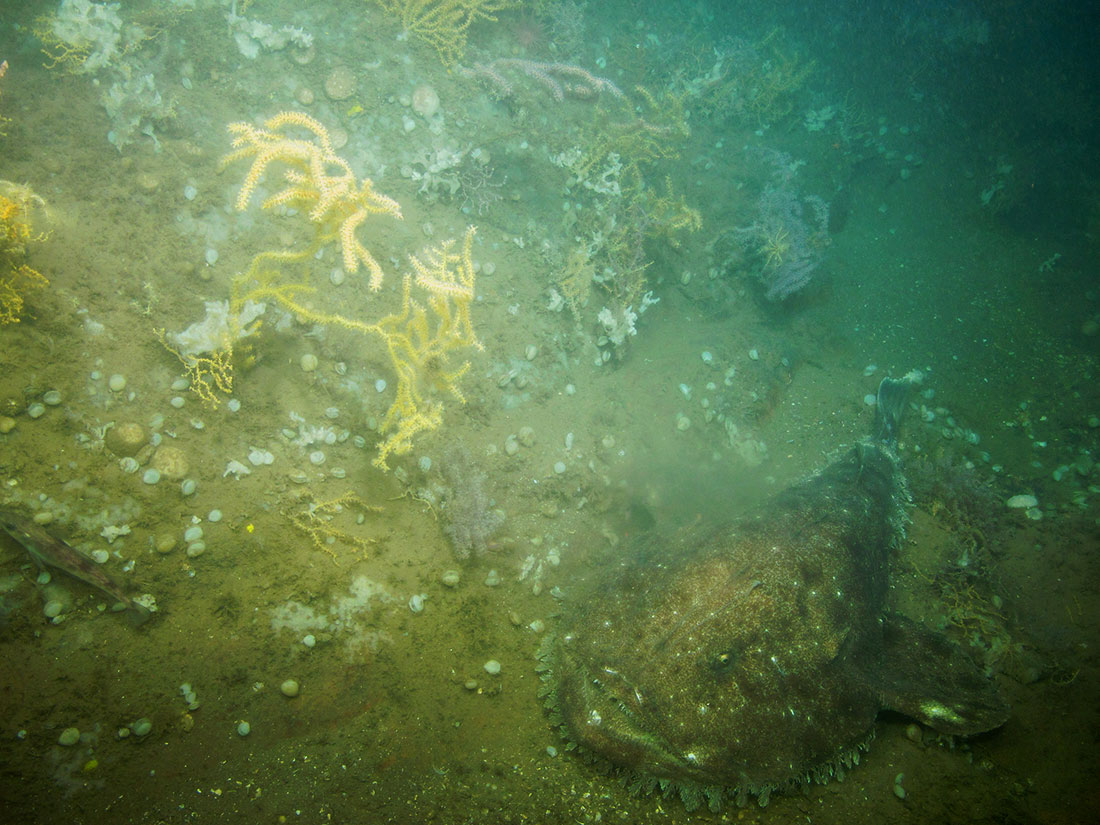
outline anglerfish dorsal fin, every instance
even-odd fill
[[[883,707],[905,714],[942,733],[961,735],[972,735],[991,730],[1003,724],[1009,716],[1009,707],[1001,698],[995,684],[981,672],[969,656],[945,636],[897,614],[885,616],[883,628],[884,660],[876,678]]]

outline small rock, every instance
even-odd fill
[[[342,101],[352,96],[355,92],[357,81],[355,76],[351,69],[346,66],[340,65],[334,68],[326,78],[324,82],[324,91],[329,98],[335,101]]]
[[[460,581],[460,572],[455,569],[449,569],[442,574],[441,581],[445,586],[452,588],[456,587]]]
[[[106,433],[105,444],[118,457],[134,456],[144,447],[148,440],[148,436],[144,427],[136,422],[119,422]]]

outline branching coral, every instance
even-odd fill
[[[399,18],[406,33],[415,35],[435,48],[444,64],[450,66],[462,57],[465,51],[469,26],[478,19],[496,21],[496,13],[519,5],[518,0],[375,0],[386,12]]]
[[[265,171],[282,167],[285,187],[264,201],[263,208],[290,205],[303,208],[316,229],[315,242],[305,249],[266,251],[255,256],[250,267],[234,280],[229,317],[237,317],[250,302],[254,306],[274,302],[303,321],[342,328],[378,339],[397,377],[396,397],[379,427],[385,439],[379,446],[374,465],[388,470],[388,456],[407,452],[417,434],[438,427],[442,419],[442,393],[464,401],[458,382],[469,368],[468,361],[453,367],[449,362],[454,351],[481,347],[473,330],[469,309],[474,298],[473,227],[468,228],[460,251],[452,239],[409,258],[415,274],[404,277],[400,309],[373,322],[319,309],[303,300],[317,290],[308,281],[308,272],[298,278],[288,277],[288,269],[306,266],[325,245],[339,239],[347,271],[354,273],[362,262],[370,273],[369,286],[374,291],[382,286],[383,270],[355,234],[370,215],[379,213],[401,218],[398,202],[375,192],[369,179],[358,183],[347,162],[335,154],[328,133],[320,123],[304,114],[285,112],[270,119],[261,129],[245,123],[231,124],[236,150],[224,160],[253,159],[236,201],[237,208],[246,209]],[[310,139],[292,138],[283,130],[298,126],[313,134]],[[426,298],[427,307],[413,295],[413,283]]]

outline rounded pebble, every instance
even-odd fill
[[[217,262],[219,255],[217,249],[210,247],[205,250],[204,258],[208,266],[213,266]]]
[[[149,436],[143,426],[135,422],[118,422],[106,433],[104,441],[106,445],[112,452],[121,457],[128,456],[135,456],[149,441]]]
[[[247,458],[253,466],[271,465],[274,461],[274,455],[269,451],[256,448],[252,448]]]
[[[376,392],[380,393],[384,392],[387,386],[387,382],[382,378],[376,380],[374,385]]]
[[[182,495],[189,496],[195,493],[197,489],[197,482],[193,479],[185,479],[181,482],[180,489]]]
[[[207,517],[207,520],[212,523],[216,523],[221,521],[223,517],[222,512],[218,509],[214,509],[210,511]]]
[[[79,742],[80,736],[80,732],[78,728],[74,727],[68,727],[62,731],[58,739],[58,744],[67,747],[73,746]]]
[[[441,581],[445,586],[453,588],[459,584],[461,578],[459,570],[454,569],[449,569],[442,574]]]
[[[241,407],[241,402],[235,398],[230,398],[227,403],[227,409],[231,412],[238,412]]]
[[[110,558],[108,551],[101,549],[96,549],[91,554],[91,558],[98,564],[105,564]]]
[[[337,64],[325,79],[323,86],[326,95],[331,99],[337,101],[345,100],[355,93],[357,82],[354,72],[346,66]]]
[[[318,358],[313,353],[307,353],[302,355],[299,362],[301,369],[306,372],[311,372],[317,369],[318,365]]]
[[[192,558],[195,558],[202,555],[206,550],[205,542],[199,540],[189,544],[186,551],[188,556]]]
[[[149,468],[143,473],[142,480],[146,485],[154,485],[158,483],[161,476],[160,471],[154,468]]]
[[[45,393],[42,399],[45,404],[49,406],[56,406],[60,404],[62,399],[61,393],[56,390],[50,390]]]
[[[36,419],[42,416],[45,412],[45,407],[42,403],[34,402],[28,406],[27,411],[28,416],[33,419]]]
[[[491,675],[498,675],[501,671],[501,664],[496,660],[488,660],[483,666],[484,670]]]
[[[114,392],[121,392],[127,386],[127,381],[124,375],[120,374],[112,374],[108,380],[108,388]]]
[[[198,541],[203,538],[203,530],[201,526],[197,525],[193,525],[186,529],[184,535],[184,541],[190,543]]]
[[[421,456],[418,462],[418,466],[421,471],[426,473],[426,472],[430,471],[432,464],[432,459],[428,456]]]
[[[183,194],[186,200],[193,201],[197,197],[198,191],[196,187],[189,184],[184,187]]]
[[[499,573],[494,569],[490,569],[484,582],[485,586],[495,587],[501,583],[501,579]]]
[[[250,725],[247,721],[241,721],[237,727],[237,732],[239,736],[244,737],[248,736],[251,730]]]
[[[0,419],[0,434],[6,434],[11,432],[16,426],[16,420],[8,416],[2,416]]]
[[[469,691],[475,691],[478,687],[478,683],[476,679],[467,679],[464,684],[464,688]]]
[[[185,403],[185,399],[181,396],[175,396],[170,399],[169,403],[174,409],[179,409],[183,407]]]
[[[564,462],[559,461],[554,464],[553,469],[556,474],[563,474],[566,470],[566,466]]]
[[[309,455],[309,459],[312,465],[320,465],[324,463],[325,459],[325,455],[323,451],[317,450],[311,452]]]
[[[895,795],[898,799],[904,800],[906,797],[906,793],[902,785],[904,778],[904,773],[898,773],[895,778],[893,790]]]
[[[300,687],[298,682],[293,679],[288,679],[280,684],[280,690],[283,695],[287,697],[295,697],[299,695]]]
[[[142,737],[149,735],[152,730],[152,722],[147,718],[143,717],[131,723],[130,728],[135,736]]]
[[[302,638],[302,644],[308,648],[314,648],[316,644],[316,637],[312,634],[308,634]]]

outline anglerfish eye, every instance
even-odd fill
[[[711,658],[709,665],[711,670],[718,674],[725,674],[730,672],[736,664],[738,657],[736,651],[732,650],[726,650],[720,652]]]

